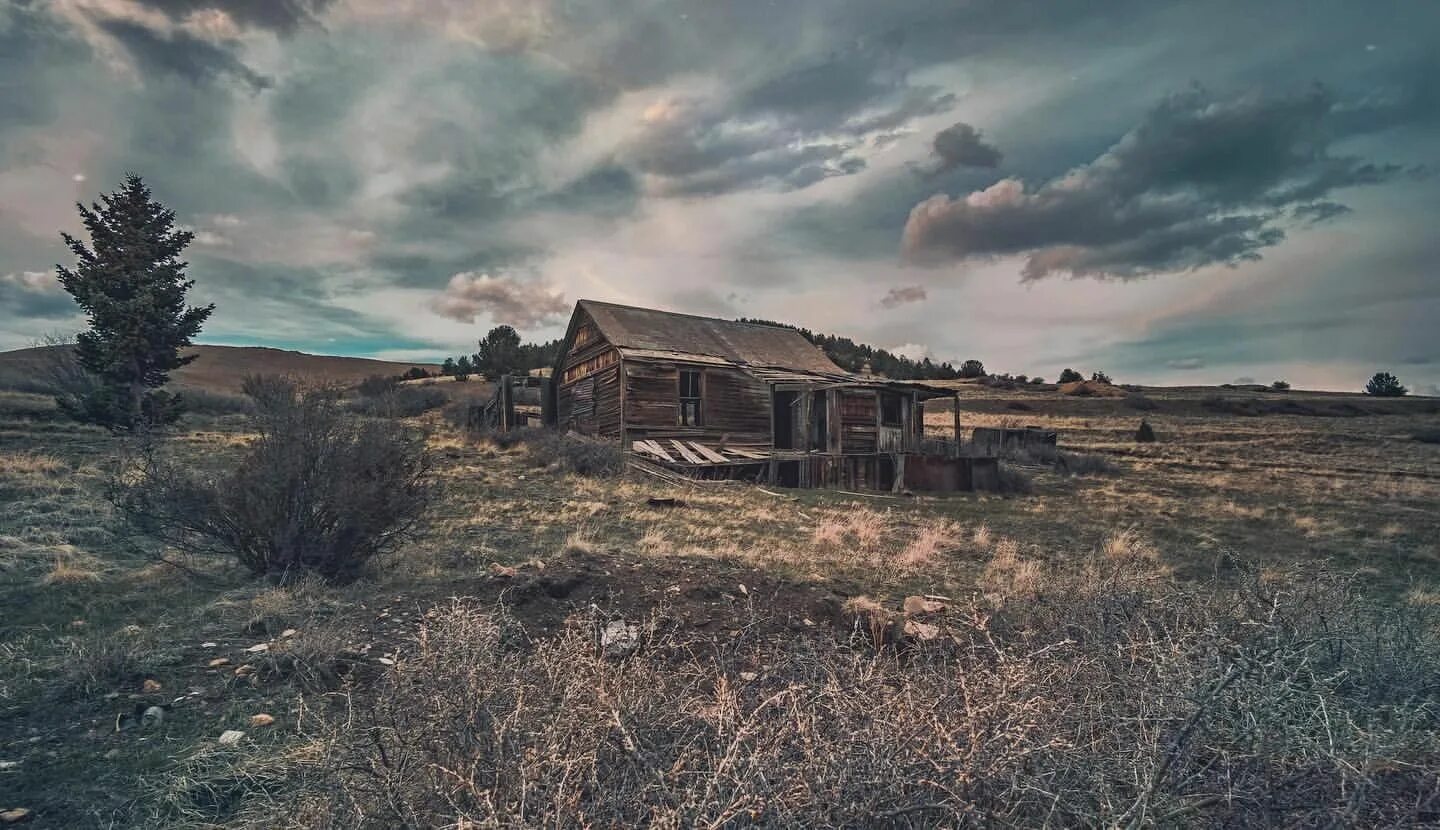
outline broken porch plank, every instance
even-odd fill
[[[701,464],[705,463],[703,460],[688,449],[678,440],[671,439],[670,443],[679,454],[683,458],[688,462],[694,464]]]
[[[723,451],[746,458],[757,460],[766,460],[769,456],[765,454],[734,447],[727,447]]]
[[[637,440],[632,442],[632,447],[646,454],[671,464],[675,463],[674,459],[656,442],[652,440]]]
[[[712,463],[729,463],[728,459],[698,442],[692,441],[688,444],[692,448],[706,460]]]

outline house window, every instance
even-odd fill
[[[682,426],[701,426],[701,371],[681,370],[679,374],[679,396],[678,423]]]
[[[888,427],[900,427],[902,423],[902,397],[895,393],[886,392],[880,394],[880,411],[881,425]]]

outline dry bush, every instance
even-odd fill
[[[444,608],[422,627],[415,645],[370,694],[337,697],[301,725],[326,750],[288,810],[290,820],[312,826],[894,826],[1415,826],[1440,820],[1440,689],[1435,607],[1376,608],[1358,599],[1347,580],[1311,571],[1301,582],[1249,579],[1236,588],[1182,586],[1101,557],[1091,568],[1049,575],[1021,599],[956,610],[946,638],[897,652],[821,637],[705,640],[654,630],[636,655],[619,661],[602,657],[594,634],[604,617],[578,617],[556,638],[528,643],[503,619],[467,603]]]
[[[617,443],[592,439],[570,433],[546,429],[525,430],[524,438],[527,448],[537,463],[586,477],[608,477],[618,475],[624,471],[626,462],[625,453]]]
[[[1121,467],[1103,456],[1064,452],[1057,454],[1055,461],[1055,469],[1063,475],[1084,476],[1109,475],[1118,475],[1121,471]]]
[[[347,412],[333,389],[302,390],[291,380],[272,378],[247,378],[246,391],[255,403],[254,428],[257,434],[233,470],[199,471],[150,451],[115,484],[114,500],[123,515],[135,528],[187,553],[228,555],[256,574],[284,581],[312,572],[332,581],[352,580],[372,558],[395,547],[416,524],[432,494],[426,478],[429,462],[422,437],[396,423],[359,418]]]
[[[366,385],[375,382],[373,377],[361,385],[361,396],[350,402],[351,409],[358,413],[374,417],[397,418],[415,417],[430,411],[447,406],[450,400],[442,389],[432,386],[411,386],[393,385],[376,389]]]
[[[1125,396],[1122,402],[1126,407],[1139,411],[1153,411],[1159,408],[1159,404],[1155,401],[1142,393],[1137,392],[1133,392]]]

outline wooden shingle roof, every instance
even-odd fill
[[[621,350],[637,350],[673,353],[677,355],[700,355],[749,366],[780,367],[810,372],[844,374],[824,353],[795,330],[771,325],[749,323],[620,305],[591,300],[579,300],[578,305],[593,321],[607,341]]]

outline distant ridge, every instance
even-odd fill
[[[393,362],[368,358],[316,355],[268,347],[200,345],[184,350],[185,354],[197,354],[197,360],[172,374],[172,384],[179,389],[188,388],[219,392],[239,392],[244,377],[253,374],[284,374],[333,380],[345,383],[356,382],[372,375],[399,375],[416,366],[435,373],[439,364]],[[48,349],[62,348],[45,346],[0,352],[0,389],[29,387],[39,373]]]

